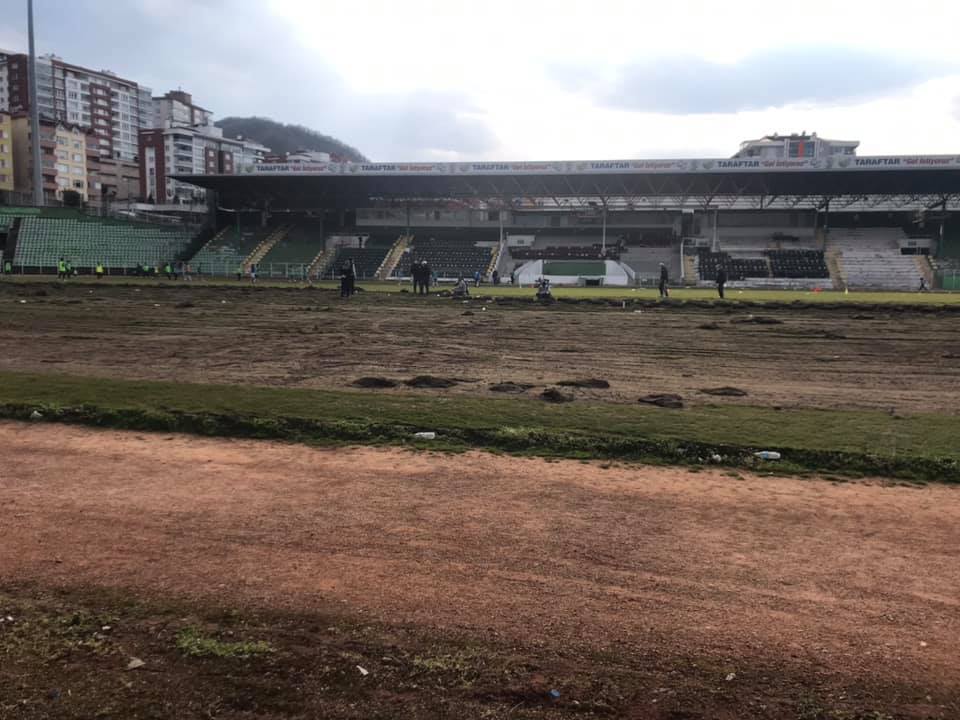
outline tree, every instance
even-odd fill
[[[216,126],[222,129],[226,137],[235,138],[239,135],[256,141],[270,148],[272,153],[283,154],[304,150],[329,153],[332,158],[338,158],[354,162],[368,162],[367,158],[357,149],[337,139],[299,125],[283,124],[264,117],[228,117],[215,122]]]

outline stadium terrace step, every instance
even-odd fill
[[[194,271],[200,274],[219,276],[230,276],[246,268],[245,261],[252,251],[267,237],[277,230],[273,227],[239,228],[229,227],[220,232],[196,254],[190,261]]]
[[[426,260],[437,277],[444,278],[473,277],[475,272],[485,273],[491,264],[499,235],[496,231],[483,230],[445,231],[430,230],[415,236],[409,248],[400,259],[394,271],[394,276],[409,277],[412,263]],[[489,244],[479,245],[481,241]]]
[[[259,264],[264,256],[280,241],[285,238],[292,226],[285,224],[272,233],[256,247],[244,261],[244,265],[248,267],[252,265]]]
[[[401,234],[391,248],[375,275],[379,279],[386,279],[390,277],[403,254],[406,250],[410,241],[412,241],[413,237]]]
[[[124,271],[132,269],[138,264],[157,268],[176,260],[192,240],[192,231],[182,226],[154,225],[88,217],[77,213],[61,214],[45,211],[22,215],[18,226],[14,265],[29,271],[54,272],[61,256],[79,270],[88,271],[98,264],[103,264],[107,271]]]
[[[390,248],[379,245],[374,245],[370,247],[340,247],[336,248],[332,261],[327,267],[324,273],[332,278],[339,276],[340,269],[347,261],[352,261],[355,267],[357,279],[362,280],[375,278],[377,271],[383,263]]]

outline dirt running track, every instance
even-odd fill
[[[245,606],[346,611],[434,629],[622,653],[641,648],[667,655],[725,657],[745,677],[760,660],[792,671],[908,686],[930,696],[912,705],[911,717],[937,717],[960,700],[960,489],[943,486],[912,488],[873,482],[847,484],[643,467],[615,467],[471,454],[447,457],[385,449],[327,450],[277,444],[0,423],[0,444],[5,450],[0,472],[0,581],[56,586],[109,586],[186,599],[215,598]]]

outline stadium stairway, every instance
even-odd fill
[[[378,279],[384,280],[390,277],[397,265],[413,238],[412,234],[409,236],[401,234],[389,251],[387,255],[375,274]]]
[[[695,261],[695,256],[686,253],[683,257],[684,281],[686,285],[697,285],[698,273]]]
[[[834,250],[830,250],[825,253],[825,261],[829,270],[833,285],[835,290],[843,290],[847,285],[847,279],[843,269],[839,251]]]
[[[244,266],[248,266],[260,263],[263,258],[276,244],[284,239],[291,230],[293,226],[288,224],[280,227],[257,245],[244,261]]]
[[[934,288],[935,274],[933,266],[928,255],[916,255],[914,258],[918,271],[925,282],[927,288]]]
[[[20,218],[14,216],[7,226],[7,238],[0,261],[12,263],[16,252],[17,240],[21,222]]]
[[[336,248],[331,248],[320,251],[307,268],[307,277],[311,278],[315,277],[320,278],[327,270],[336,255]]]
[[[494,271],[498,266],[502,253],[504,249],[505,243],[500,243],[494,250],[489,264],[485,270],[484,275],[485,278],[491,278]]]

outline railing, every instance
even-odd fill
[[[309,263],[271,263],[257,266],[257,277],[264,280],[302,282],[306,280]],[[226,278],[237,279],[236,265],[227,263],[204,263],[200,265],[189,263],[191,277],[195,279],[206,278]],[[57,264],[43,265],[33,265],[21,263],[11,263],[11,275],[57,275]],[[137,277],[136,269],[132,267],[115,267],[104,264],[105,275],[112,276]],[[93,275],[94,266],[75,266],[74,270],[80,275]],[[149,277],[165,278],[162,268],[155,273],[151,271]],[[249,281],[249,267],[245,267],[240,279]],[[173,267],[177,275],[181,275],[179,263]],[[364,276],[358,279],[372,279]],[[1,272],[3,268],[4,262],[0,267]]]
[[[935,287],[945,290],[960,291],[960,270],[956,269],[946,269],[935,272],[936,280]]]

